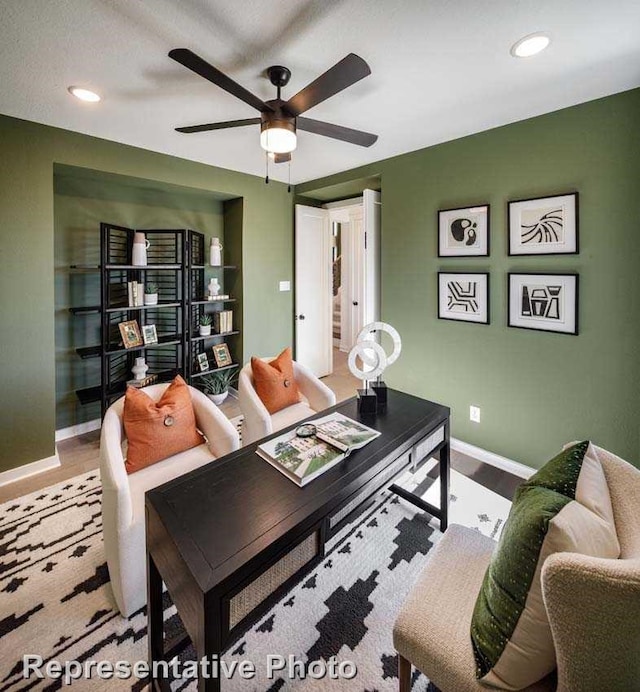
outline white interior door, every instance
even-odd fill
[[[380,302],[380,247],[381,225],[381,196],[379,191],[364,189],[363,194],[364,241],[364,260],[363,305],[362,314],[363,326],[374,321],[379,321],[381,309]]]
[[[332,358],[331,271],[331,242],[328,210],[296,204],[295,219],[295,318],[296,360],[310,369],[316,376],[321,377],[330,374],[333,368]]]

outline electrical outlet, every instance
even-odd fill
[[[480,423],[481,412],[480,407],[475,406],[471,405],[470,407],[470,411],[469,416],[471,421],[473,422]]]

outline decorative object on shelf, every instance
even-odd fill
[[[135,281],[127,281],[128,301],[128,305],[131,307],[140,307],[145,304],[144,297],[144,286],[141,282]]]
[[[200,336],[207,336],[211,335],[211,331],[212,319],[211,315],[203,314],[199,320],[199,332]]]
[[[560,195],[508,202],[508,255],[540,255],[575,254],[579,253],[578,240],[578,192]]]
[[[439,210],[438,215],[438,257],[458,257],[489,256],[489,205],[485,204],[473,207],[445,210]]]
[[[149,366],[146,363],[145,357],[137,357],[135,360],[135,364],[132,368],[132,373],[136,380],[141,380],[145,378]]]
[[[578,274],[508,273],[508,327],[547,331],[573,335],[578,335]]]
[[[209,364],[208,358],[206,353],[201,353],[196,356],[200,372],[205,372],[210,369]]]
[[[363,389],[357,390],[358,398],[358,411],[363,415],[374,414],[379,410],[383,410],[387,403],[387,389],[382,377],[386,368],[397,360],[402,350],[402,344],[400,336],[396,329],[387,323],[381,322],[373,322],[364,326],[357,336],[356,343],[349,353],[348,360],[348,366],[352,374],[363,381]],[[376,332],[385,332],[391,337],[393,344],[393,352],[388,356],[382,346],[374,340]],[[363,367],[359,368],[356,363],[358,356],[362,362]],[[374,384],[370,382],[376,380]]]
[[[158,344],[158,338],[155,324],[150,325],[142,325],[142,334],[145,345],[149,345]]]
[[[447,272],[438,272],[438,319],[471,322],[481,324],[489,324],[490,320],[489,309],[489,274],[484,272],[451,273]]]
[[[158,284],[151,282],[146,284],[144,292],[144,305],[158,305]]]
[[[219,335],[233,331],[233,312],[230,310],[225,310],[214,313],[214,326],[215,330]]]
[[[217,267],[222,266],[222,257],[221,252],[223,248],[218,237],[212,237],[210,241],[210,266]]]
[[[123,344],[126,349],[138,347],[143,345],[143,341],[141,335],[138,323],[136,320],[130,320],[120,323],[118,326],[123,340]]]
[[[224,370],[218,371],[214,371],[210,374],[200,378],[199,383],[205,393],[216,405],[220,405],[226,398],[228,394],[228,389],[232,382],[236,374],[237,366],[233,366]]]
[[[207,299],[211,301],[215,300],[218,298],[220,290],[220,284],[217,278],[214,277],[210,279],[208,286],[208,294]]]
[[[150,246],[150,242],[146,238],[144,233],[135,231],[132,249],[132,265],[137,266],[147,266],[147,250]]]
[[[230,365],[232,361],[229,349],[226,343],[213,345],[212,349],[214,357],[215,362],[217,367],[224,367]]]

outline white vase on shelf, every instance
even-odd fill
[[[148,366],[146,363],[145,357],[137,357],[135,360],[135,364],[132,368],[132,372],[136,380],[140,380],[144,379],[148,370]]]
[[[218,237],[212,237],[210,244],[210,266],[219,267],[222,263],[222,258],[221,256],[222,246]]]
[[[218,279],[214,277],[215,278],[211,278],[208,287],[208,297],[207,295],[208,300],[216,300],[221,288]]]
[[[150,244],[146,238],[144,233],[140,232],[135,232],[132,250],[132,266],[147,266],[147,249],[149,248]]]

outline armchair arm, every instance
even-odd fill
[[[103,493],[103,517],[109,517],[113,524],[112,529],[117,533],[128,528],[133,520],[133,512],[128,479],[125,467],[125,462],[122,451],[123,427],[121,416],[123,405],[122,399],[110,407],[105,415],[102,424],[100,447],[100,470]]]
[[[311,408],[317,412],[322,411],[336,404],[336,398],[334,392],[318,378],[306,367],[295,361],[293,364],[296,383],[300,391],[307,399]]]
[[[597,558],[571,553],[557,553],[548,558],[542,568],[543,597],[549,618],[555,646],[558,666],[558,692],[570,692],[589,689],[628,690],[635,689],[640,679],[640,559],[618,560]]]
[[[250,363],[242,369],[239,376],[238,391],[239,405],[244,416],[243,431],[243,444],[246,445],[273,433],[273,426],[271,416],[255,391],[249,375],[250,367]]]
[[[202,392],[190,386],[190,393],[198,427],[206,437],[208,446],[216,459],[240,448],[239,434],[227,417]]]

